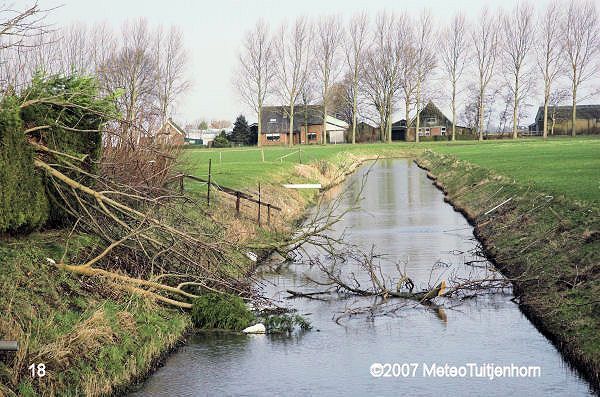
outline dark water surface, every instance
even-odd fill
[[[314,287],[306,285],[305,273],[318,278],[318,272],[301,263],[282,266],[276,274],[264,268],[265,294],[295,308],[311,320],[314,330],[289,337],[206,333],[195,335],[131,396],[282,395],[286,396],[339,395],[479,396],[484,395],[569,396],[592,395],[587,383],[565,363],[557,351],[522,314],[508,293],[469,300],[457,306],[455,302],[442,302],[446,309],[438,310],[396,300],[372,316],[361,315],[342,319],[339,326],[334,320],[349,309],[367,306],[377,302],[373,298],[329,297],[327,301],[301,299],[287,300],[285,290],[314,291]],[[389,254],[392,260],[400,262],[418,287],[424,287],[440,279],[477,272],[488,275],[490,270],[463,265],[466,260],[477,259],[470,252],[475,246],[472,228],[463,217],[443,201],[443,195],[425,178],[425,173],[408,160],[382,160],[375,164],[368,175],[359,210],[346,214],[336,228],[339,232],[346,230],[346,239],[368,248],[374,243],[379,251]],[[521,377],[469,377],[438,377],[422,373],[433,365],[465,366],[469,363],[541,367],[541,376],[533,378]],[[369,369],[373,363],[398,363],[388,377],[372,377]],[[368,168],[364,167],[349,179],[345,187],[356,192]],[[405,306],[385,316],[391,304]],[[344,196],[342,207],[352,205],[351,198]],[[389,265],[384,271],[394,272],[396,268]]]

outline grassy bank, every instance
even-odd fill
[[[494,171],[492,167],[502,168],[502,162],[491,156],[489,160],[482,157],[478,161],[492,168],[486,168],[439,153],[427,152],[418,159],[420,165],[430,170],[437,183],[447,193],[447,199],[473,222],[478,236],[499,268],[509,277],[514,279],[515,289],[520,301],[520,306],[538,328],[550,338],[568,358],[580,368],[595,385],[600,384],[600,290],[600,210],[597,205],[584,200],[573,200],[573,189],[560,190],[564,183],[546,179],[539,183],[534,173],[527,174],[519,170],[520,177],[509,177]],[[588,196],[589,181],[585,179],[573,182],[584,184],[583,188],[577,190],[581,196],[595,201],[597,195]],[[460,156],[477,158],[478,154],[465,149]],[[547,184],[552,187],[552,195],[540,189]],[[520,149],[507,149],[518,153]],[[515,154],[515,164],[519,161]]]
[[[34,396],[38,395],[89,396],[108,395],[131,384],[135,379],[149,371],[159,355],[175,345],[189,324],[188,317],[181,312],[170,310],[135,296],[121,293],[95,280],[81,280],[69,273],[59,271],[45,259],[51,258],[57,261],[62,257],[67,235],[63,232],[34,233],[26,238],[8,239],[0,242],[0,255],[2,259],[0,313],[0,339],[14,339],[19,341],[20,349],[13,361],[0,362],[0,395]],[[70,249],[73,254],[95,243],[89,236],[70,240]],[[31,376],[28,366],[32,363],[45,365],[46,375],[40,378]]]

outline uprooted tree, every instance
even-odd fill
[[[0,175],[0,233],[16,234],[29,231],[48,225],[71,226],[74,233],[85,233],[96,238],[95,247],[83,263],[65,263],[66,251],[62,259],[48,258],[58,268],[85,276],[98,276],[115,287],[151,297],[166,303],[185,308],[191,308],[190,301],[202,290],[232,291],[247,296],[250,292],[247,285],[234,279],[236,259],[231,258],[236,249],[226,249],[226,243],[202,226],[202,220],[208,216],[191,210],[190,199],[173,193],[167,184],[154,185],[150,183],[156,173],[168,174],[172,161],[164,164],[162,168],[148,170],[148,180],[129,183],[103,174],[102,143],[113,138],[110,134],[123,126],[114,108],[114,95],[101,96],[94,78],[82,76],[46,76],[38,74],[27,89],[18,94],[12,93],[4,95],[0,117]],[[153,153],[155,157],[173,158],[148,138],[136,149]],[[229,264],[228,273],[223,270],[223,263]]]

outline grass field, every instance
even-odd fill
[[[486,142],[479,144],[438,145],[431,148],[438,152],[453,155],[459,158],[514,178],[518,181],[527,184],[532,183],[540,190],[553,194],[562,194],[571,198],[591,202],[600,203],[600,139],[570,139],[550,140],[545,142],[540,140],[528,140],[516,142]]]
[[[289,170],[296,164],[303,163],[305,164],[320,160],[330,160],[339,155],[343,156],[346,153],[371,155],[375,154],[390,155],[406,155],[413,149],[414,145],[404,143],[390,144],[369,144],[352,146],[348,145],[306,146],[289,148],[285,147],[269,147],[262,150],[258,148],[222,149],[189,149],[184,151],[183,155],[182,168],[193,175],[206,178],[208,171],[208,161],[212,159],[212,178],[217,183],[231,188],[244,189],[255,187],[258,182],[277,180],[283,175],[289,175]]]
[[[268,181],[286,173],[296,163],[305,163],[323,159],[328,160],[348,152],[358,155],[409,156],[418,154],[421,150],[430,149],[441,153],[454,155],[462,159],[511,177],[524,184],[534,184],[537,189],[552,194],[561,194],[574,199],[590,202],[600,203],[600,138],[562,138],[545,141],[538,139],[524,139],[516,141],[486,141],[482,143],[474,141],[460,141],[452,143],[440,142],[379,144],[355,145],[304,146],[291,148],[264,148],[264,163],[260,149],[189,149],[184,152],[184,168],[191,174],[204,177],[208,174],[208,160],[212,158],[212,173],[214,181],[226,186],[242,189],[255,186],[258,181]]]

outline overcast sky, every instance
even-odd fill
[[[75,22],[93,23],[107,21],[118,29],[125,20],[141,17],[147,18],[151,24],[177,25],[181,28],[189,56],[188,74],[193,85],[187,94],[180,99],[174,115],[177,120],[188,121],[204,118],[208,119],[223,118],[232,120],[242,111],[251,120],[255,119],[251,113],[241,102],[231,83],[232,75],[236,67],[237,56],[244,32],[253,26],[258,18],[263,17],[273,26],[292,20],[298,15],[316,16],[326,14],[339,14],[346,18],[357,11],[368,10],[372,16],[383,9],[400,11],[404,9],[417,15],[424,6],[432,10],[437,23],[446,23],[455,12],[460,10],[469,17],[476,16],[485,3],[492,8],[513,6],[517,1],[503,0],[478,1],[474,0],[372,0],[368,1],[352,0],[251,0],[245,1],[231,0],[198,1],[184,0],[39,0],[42,7],[62,6],[51,13],[51,19],[60,26]],[[538,9],[547,5],[547,0],[537,0],[533,2]]]

